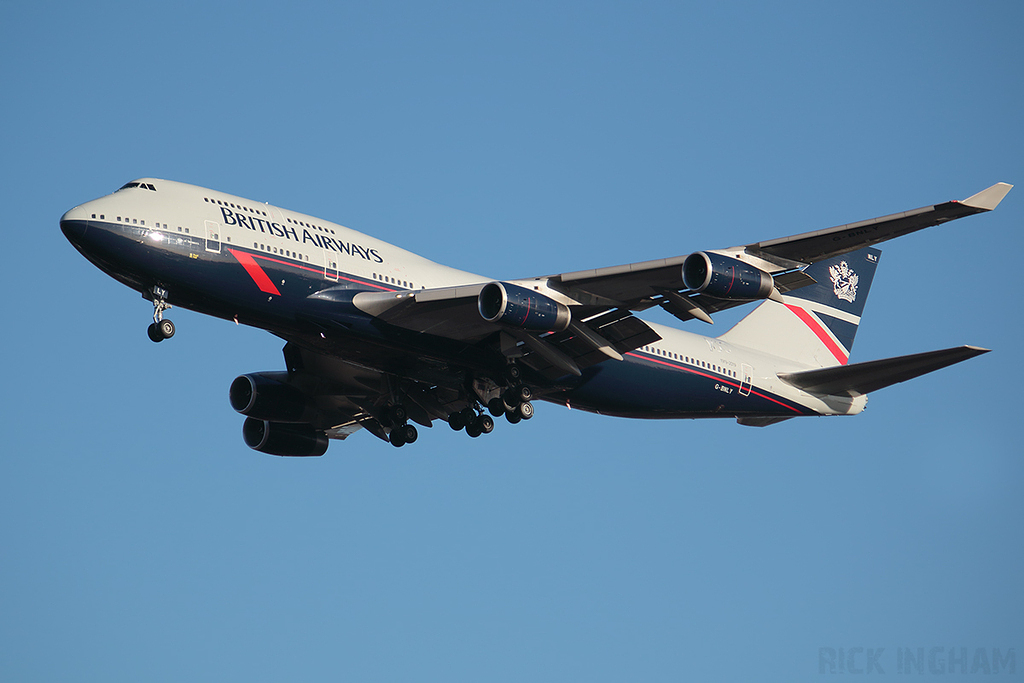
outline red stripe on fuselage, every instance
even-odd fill
[[[624,355],[651,362],[717,381],[722,384],[734,387],[740,389],[741,385],[729,380],[709,374],[682,364],[679,364],[666,361],[658,357],[649,356],[634,352],[628,352]],[[768,396],[756,390],[751,386],[751,394],[760,398],[767,400],[785,408],[801,414],[806,414],[799,409]]]
[[[788,304],[784,305],[803,321],[836,358],[840,364],[845,365],[848,361],[848,356],[844,350],[833,340],[829,334],[822,326],[809,312],[802,308]]]
[[[257,258],[277,264],[292,267],[320,275],[324,274],[322,268],[314,268],[260,254],[251,254],[238,250],[228,249],[250,274],[259,286],[257,278],[246,264],[243,257],[251,261],[251,265],[265,278],[270,287],[274,287],[268,276],[256,262]],[[397,289],[379,285],[375,283],[343,276],[339,276],[339,279],[388,292],[397,291]],[[281,295],[276,291],[269,291],[260,286],[261,291],[268,293]]]
[[[244,252],[232,249],[227,249],[242,265],[258,287],[262,292],[279,296],[281,295],[277,288],[251,255]]]

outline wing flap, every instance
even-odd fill
[[[586,321],[587,327],[598,334],[612,346],[620,355],[645,345],[653,343],[662,338],[643,321],[633,316],[626,310],[616,309]],[[543,340],[571,359],[580,370],[609,360],[609,356],[590,341],[570,330],[544,336]],[[531,353],[523,358],[526,364],[552,379],[559,377],[566,373],[538,354]]]

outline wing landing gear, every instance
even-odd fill
[[[402,405],[397,403],[384,408],[380,420],[384,425],[390,427],[389,441],[393,446],[398,447],[414,443],[418,437],[418,432],[414,425],[408,424],[408,410]]]
[[[393,446],[398,447],[414,443],[418,437],[418,432],[414,426],[409,424],[403,424],[392,429],[390,435],[390,442]]]

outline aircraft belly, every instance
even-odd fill
[[[741,393],[740,380],[716,375],[704,369],[666,362],[662,358],[646,357],[639,353],[629,353],[623,362],[606,362],[589,369],[578,387],[562,395],[572,407],[602,414],[623,417],[657,419],[756,416],[783,416],[814,415],[815,411],[754,386],[748,394]]]

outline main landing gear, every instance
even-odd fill
[[[398,447],[413,443],[418,439],[418,432],[415,427],[407,422],[408,416],[406,409],[401,404],[398,404],[387,407],[382,414],[382,420],[392,427],[389,436],[389,441],[393,446]]]
[[[507,388],[498,395],[491,398],[486,403],[488,416],[475,400],[467,407],[448,415],[448,423],[454,431],[465,430],[468,435],[475,438],[494,430],[494,418],[504,415],[507,421],[512,424],[532,418],[534,414],[534,407],[530,401],[533,397],[532,389],[528,385],[520,383],[521,369],[512,363],[506,370]]]
[[[172,307],[165,300],[168,293],[162,288],[158,287],[154,287],[143,293],[144,297],[152,301],[154,308],[153,318],[154,322],[148,326],[147,333],[150,339],[154,342],[159,342],[172,337],[175,333],[175,327],[172,321],[163,318],[163,311]]]
[[[490,416],[478,411],[475,406],[469,406],[462,410],[448,415],[448,421],[453,430],[458,431],[464,429],[469,436],[476,438],[483,434],[487,434],[493,431],[494,427],[494,421]]]

